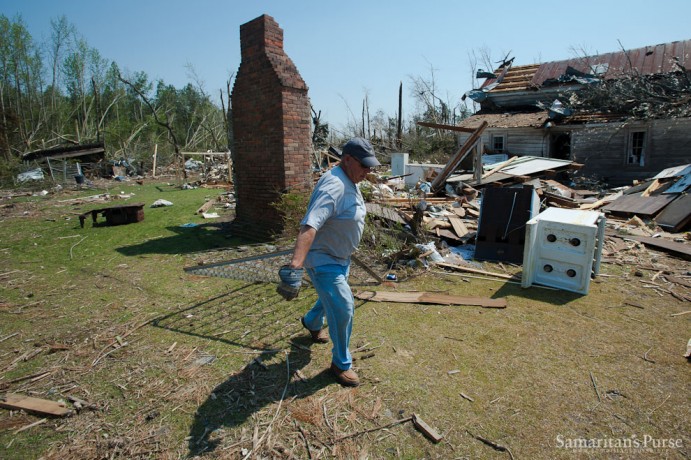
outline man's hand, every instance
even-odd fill
[[[279,269],[278,274],[281,281],[277,289],[278,293],[287,300],[293,300],[298,296],[302,283],[302,279],[304,272],[303,268],[298,269],[292,268],[288,265],[284,265]]]

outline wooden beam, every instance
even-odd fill
[[[369,274],[373,277],[374,277],[377,282],[381,284],[384,280],[375,272],[367,265],[363,262],[357,257],[353,254],[351,256],[352,261],[362,268]]]
[[[461,132],[472,133],[476,130],[472,128],[467,128],[458,126],[442,124],[427,122],[416,122],[420,126],[432,128]]]
[[[481,179],[484,179],[492,174],[507,166],[520,157],[516,156],[515,156],[497,165],[492,169],[486,173],[482,175]]]
[[[473,177],[475,182],[478,183],[481,181],[483,170],[482,161],[483,149],[481,145],[476,145],[474,149],[474,157],[473,168],[474,166]]]
[[[469,233],[469,231],[464,224],[460,217],[454,216],[449,216],[448,218],[455,232],[458,237],[462,237]]]
[[[485,120],[481,124],[466,141],[454,155],[434,180],[431,187],[433,193],[434,192],[438,191],[446,180],[478,142],[480,141],[480,137],[483,131],[487,128],[488,124]]]
[[[355,297],[359,299],[380,302],[411,303],[450,305],[480,306],[484,308],[506,308],[507,303],[505,298],[501,298],[495,299],[483,297],[463,296],[450,295],[419,291],[400,292],[374,291],[363,291],[355,293]]]

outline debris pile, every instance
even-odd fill
[[[691,220],[691,208],[686,190],[691,184],[691,164],[664,170],[649,180],[627,187],[608,189],[596,181],[590,181],[572,174],[581,166],[569,161],[527,156],[511,158],[493,165],[486,165],[480,179],[473,173],[449,173],[440,192],[433,194],[430,186],[446,168],[427,167],[415,177],[415,182],[409,181],[411,174],[392,176],[370,174],[360,185],[367,202],[367,212],[386,227],[399,227],[413,243],[393,254],[386,254],[384,262],[390,267],[428,268],[432,264],[480,268],[473,260],[490,260],[518,264],[522,262],[525,225],[528,220],[549,207],[602,212],[607,218],[607,241],[609,246],[616,245],[611,241],[621,238],[648,238],[638,243],[685,258],[691,254],[683,238],[675,234],[686,230]],[[510,244],[513,236],[519,246],[511,253],[502,249],[489,256],[478,249],[487,236],[493,241]],[[527,196],[527,203],[523,204],[515,199],[521,193]],[[507,198],[496,200],[500,190],[506,191]],[[487,208],[483,214],[483,199]]]

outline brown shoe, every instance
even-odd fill
[[[331,372],[335,375],[336,379],[341,385],[345,386],[356,387],[360,385],[359,377],[357,375],[352,369],[342,370],[332,363],[330,369]]]
[[[316,343],[328,343],[329,339],[328,332],[326,328],[321,329],[317,331],[310,330],[306,325],[303,316],[301,319],[302,326],[309,331],[311,336],[312,341]]]

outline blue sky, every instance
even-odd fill
[[[414,110],[410,94],[413,78],[433,79],[440,98],[455,104],[463,93],[477,85],[472,76],[470,55],[489,54],[495,62],[508,53],[517,65],[566,59],[586,54],[590,55],[680,40],[690,39],[691,0],[677,0],[655,3],[645,0],[582,0],[578,2],[525,2],[497,0],[493,2],[382,0],[321,1],[253,0],[0,0],[0,12],[12,20],[19,13],[36,41],[47,40],[50,35],[50,20],[64,15],[92,47],[127,71],[143,71],[153,80],[160,79],[179,88],[192,81],[188,68],[192,67],[210,94],[216,95],[240,63],[239,26],[263,14],[272,16],[284,31],[284,48],[307,83],[312,104],[335,129],[359,117],[364,97],[368,96],[370,113],[380,110],[392,117],[397,110],[399,82],[404,84],[404,118]]]

